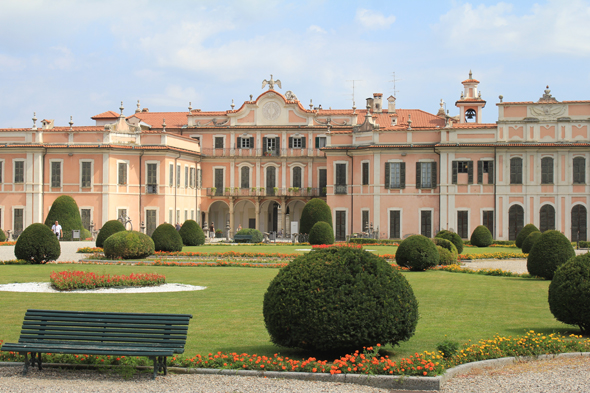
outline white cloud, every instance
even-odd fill
[[[51,51],[50,56],[51,56],[49,66],[51,69],[67,70],[71,69],[74,62],[74,57],[72,53],[68,48],[64,47],[51,47],[50,50]]]
[[[448,46],[458,51],[476,53],[488,53],[493,52],[526,54],[541,57],[551,54],[586,55],[590,54],[590,30],[587,25],[590,18],[590,5],[587,1],[577,0],[569,1],[566,5],[560,0],[552,0],[542,5],[535,4],[526,15],[516,15],[511,4],[501,2],[493,6],[480,5],[476,7],[469,3],[455,7],[440,18],[440,22],[433,27],[434,31],[441,34]]]
[[[189,102],[198,102],[201,95],[197,93],[195,89],[191,87],[183,87],[179,85],[171,84],[166,87],[164,93],[151,95],[145,100],[146,104],[151,105],[167,107],[181,107],[179,108],[187,107]]]
[[[320,27],[316,25],[311,25],[308,29],[309,32],[314,33],[322,33],[322,34],[326,33],[326,31]]]
[[[15,70],[19,69],[22,65],[23,63],[21,59],[12,56],[6,55],[0,53],[0,69],[4,69]]]
[[[386,29],[396,21],[396,17],[392,15],[386,17],[382,14],[378,12],[370,10],[364,9],[358,9],[356,13],[355,19],[363,26],[370,29]]]

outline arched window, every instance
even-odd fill
[[[509,210],[509,240],[516,240],[517,235],[522,229],[524,225],[524,212],[523,208],[519,205],[513,205]]]
[[[571,211],[571,241],[587,241],[587,209],[582,205],[575,205]]]
[[[244,165],[241,169],[241,180],[240,182],[241,188],[247,189],[250,188],[250,183],[249,179],[250,175],[250,168]]]
[[[554,182],[554,161],[552,157],[545,157],[541,159],[541,167],[542,171],[541,178],[541,183],[544,184],[553,184]]]
[[[276,188],[276,168],[272,166],[268,166],[266,170],[266,195],[271,195],[271,196],[275,195],[274,188],[275,186]]]
[[[555,210],[553,206],[546,204],[541,207],[540,212],[540,232],[544,232],[548,230],[555,230]]]
[[[302,172],[301,167],[293,167],[292,176],[293,174],[292,183],[292,187],[294,187],[301,188],[302,182]]]

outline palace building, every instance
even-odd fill
[[[264,81],[269,90],[229,110],[209,112],[191,108],[180,112],[151,112],[138,104],[133,115],[108,111],[92,117],[96,124],[87,126],[55,126],[52,120],[33,121],[33,127],[0,129],[0,227],[17,234],[32,223],[43,222],[53,201],[64,193],[76,199],[85,227],[99,229],[106,221],[128,215],[136,229],[151,233],[161,222],[178,223],[192,218],[207,228],[210,223],[232,236],[238,226],[256,228],[264,232],[290,233],[293,222],[298,222],[304,204],[312,198],[324,198],[332,209],[335,238],[342,241],[352,234],[371,231],[381,238],[402,238],[418,233],[432,238],[440,229],[451,229],[467,239],[478,224],[488,226],[495,239],[512,240],[525,224],[534,223],[540,230],[557,229],[573,240],[587,240],[587,214],[590,186],[586,168],[590,159],[590,101],[558,101],[547,89],[538,101],[504,102],[500,95],[497,123],[481,123],[486,104],[470,71],[460,98],[454,103],[460,114],[451,118],[441,105],[436,115],[420,109],[396,108],[396,99],[377,93],[367,100],[365,108],[335,109],[310,106],[306,108],[290,90],[280,94],[281,81]]]

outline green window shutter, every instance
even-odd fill
[[[385,164],[385,183],[384,185],[385,189],[389,189],[390,187],[390,163],[388,162],[386,163]]]
[[[473,161],[469,161],[468,164],[468,184],[473,184]]]
[[[400,163],[400,188],[404,189],[406,184],[405,179],[405,162],[401,162],[403,163]]]
[[[242,138],[241,137],[237,137],[237,144],[236,148],[240,149],[242,147],[241,140],[242,142]]]
[[[458,180],[457,181],[458,171],[458,163],[457,161],[453,161],[452,164],[452,184],[457,184]]]
[[[278,156],[279,156],[281,151],[280,144],[280,137],[276,137],[275,140],[275,147],[277,155]]]
[[[265,137],[263,137],[262,150],[264,152],[268,151],[267,150],[267,138]]]
[[[293,147],[293,137],[289,137],[288,147],[291,148]]]
[[[421,169],[420,162],[416,162],[416,187],[417,189],[421,188]]]
[[[432,162],[431,165],[431,173],[432,175],[431,186],[433,189],[437,187],[437,164],[436,162]]]
[[[495,182],[495,180],[494,175],[495,177],[494,170],[494,162],[492,161],[491,160],[488,164],[488,184],[494,184]]]
[[[305,137],[302,137],[302,139],[301,143],[302,149],[306,148],[306,141],[307,137],[303,136]]]
[[[319,137],[315,137],[315,148],[319,148]]]
[[[249,140],[250,138],[250,148],[254,148],[254,137],[250,137]]]
[[[484,162],[480,160],[478,161],[477,178],[477,182],[478,184],[482,184],[483,182],[483,166]]]

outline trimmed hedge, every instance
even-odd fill
[[[251,235],[252,237],[250,241],[244,240],[238,240],[235,242],[242,243],[258,243],[262,242],[263,238],[263,234],[258,230],[253,228],[243,228],[243,229],[237,232],[236,235]]]
[[[154,242],[155,251],[170,251],[168,252],[182,251],[183,244],[182,239],[180,235],[173,225],[167,223],[163,223],[158,226],[153,232],[151,237]]]
[[[0,231],[0,242],[5,242],[6,240],[6,236],[3,230],[1,228]]]
[[[61,195],[54,201],[49,211],[45,221],[45,225],[50,228],[58,221],[62,228],[62,232],[63,236],[61,240],[69,241],[72,240],[72,230],[84,230],[82,223],[79,209],[77,204],[71,196],[67,195]]]
[[[143,259],[153,254],[155,249],[153,240],[148,236],[142,233],[135,231],[120,231],[107,238],[104,243],[104,251],[105,257],[112,259]]]
[[[522,245],[527,236],[531,233],[540,230],[533,224],[527,224],[518,234],[516,238],[515,243],[517,247],[522,249]]]
[[[105,223],[100,230],[97,236],[96,241],[96,247],[104,248],[104,241],[113,234],[121,231],[125,231],[124,225],[118,220],[110,220]]]
[[[493,236],[489,230],[486,226],[480,225],[475,228],[471,236],[470,241],[472,245],[479,247],[487,247],[493,243]]]
[[[334,236],[332,227],[328,223],[321,221],[314,224],[310,231],[308,240],[311,245],[332,244],[334,243]]]
[[[437,249],[439,252],[440,259],[439,264],[442,265],[457,264],[458,258],[458,253],[456,248],[454,244],[450,241],[445,239],[439,238],[433,238],[432,240],[437,247]],[[442,251],[438,248],[441,247],[447,251],[448,251],[449,255]]]
[[[557,320],[566,324],[578,326],[585,335],[590,329],[590,253],[588,253],[571,258],[557,269],[549,288],[549,294],[548,298],[550,310]]]
[[[521,251],[524,253],[528,254],[532,248],[534,244],[542,234],[540,231],[535,231],[533,232],[532,232],[527,236],[523,242]]]
[[[403,275],[379,256],[361,249],[349,247],[333,247],[314,251],[298,257],[287,266],[282,268],[270,284],[264,296],[263,307],[264,320],[272,342],[280,346],[321,351],[348,351],[376,345],[378,343],[395,345],[412,337],[415,332],[418,319],[418,304],[411,287]]]
[[[453,232],[446,230],[442,230],[434,237],[441,238],[451,241],[454,244],[457,249],[458,254],[462,253],[464,247],[464,243],[459,235]]]
[[[14,252],[17,259],[21,259],[36,264],[44,263],[50,261],[57,260],[61,253],[60,244],[55,234],[45,225],[38,222],[27,227],[18,238],[15,245]]]
[[[314,198],[307,202],[302,211],[300,219],[300,224],[299,233],[308,234],[310,233],[311,229],[316,222],[323,221],[329,224],[333,229],[331,209],[324,200],[318,198]]]
[[[380,239],[360,238],[350,238],[348,243],[357,244],[375,244],[392,245],[397,243],[398,244],[402,242],[402,239]]]
[[[205,244],[205,237],[204,233],[202,229],[196,221],[192,220],[186,220],[179,231],[182,241],[185,246],[197,246]]]
[[[412,235],[403,241],[397,249],[395,258],[396,262],[399,266],[406,267],[413,271],[423,271],[439,264],[440,260],[440,256],[435,244],[428,238],[422,235]]]
[[[548,230],[542,234],[534,244],[527,258],[527,270],[532,275],[542,277],[546,279],[551,280],[557,268],[571,258],[575,256],[575,252],[570,242],[561,232],[554,230]]]

